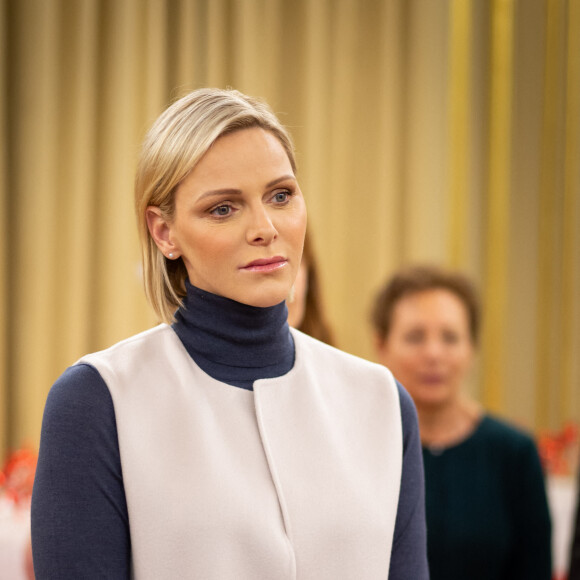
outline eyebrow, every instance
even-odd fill
[[[224,195],[240,195],[243,193],[242,190],[234,188],[224,188],[222,189],[210,190],[202,193],[198,199],[198,201],[209,197]],[[272,187],[282,182],[290,179],[296,182],[296,178],[293,174],[288,174],[277,178],[271,181],[266,184],[266,188]]]

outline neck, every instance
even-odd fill
[[[190,355],[201,369],[219,381],[251,390],[255,380],[280,376],[287,373],[294,364],[294,346],[287,322],[287,309],[284,302],[271,307],[263,308],[246,305],[205,291],[186,283],[187,294],[182,308],[177,311],[173,327]]]
[[[441,405],[417,405],[418,418],[422,444],[428,447],[446,447],[457,443],[468,437],[475,429],[482,415],[482,409],[476,402],[466,397],[459,396]]]

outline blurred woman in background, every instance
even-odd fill
[[[311,336],[328,344],[334,345],[331,328],[326,318],[323,304],[319,273],[315,258],[311,234],[307,230],[305,238],[302,259],[294,285],[290,300],[287,301],[289,325]]]
[[[549,580],[551,573],[550,521],[542,471],[536,447],[531,437],[485,412],[479,404],[464,392],[464,383],[473,361],[478,339],[480,315],[478,300],[472,283],[463,275],[433,267],[412,267],[397,272],[379,292],[372,313],[376,350],[380,362],[388,366],[410,393],[417,407],[425,468],[428,545],[428,558],[432,580]]]

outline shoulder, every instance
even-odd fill
[[[295,342],[297,362],[319,367],[332,374],[341,374],[347,377],[370,377],[389,382],[395,389],[395,381],[391,372],[384,366],[343,351],[322,342],[295,329],[291,329],[292,334]]]
[[[531,458],[535,461],[538,456],[536,444],[534,439],[531,434],[522,428],[512,424],[494,415],[486,414],[482,420],[481,426],[479,430],[479,435],[484,443],[491,448],[492,452],[512,458]]]
[[[404,387],[397,381],[395,381],[399,398],[404,437],[405,443],[411,439],[416,439],[418,443],[420,440],[417,413],[415,405],[411,397]]]
[[[152,371],[176,367],[173,363],[175,359],[183,358],[184,347],[174,331],[168,324],[162,324],[143,332],[132,336],[104,350],[85,355],[77,363],[84,363],[95,367],[98,371],[107,385],[111,387],[112,382],[120,380],[122,384],[127,377],[131,377],[136,382],[147,378]]]
[[[417,413],[415,405],[411,397],[404,387],[396,380],[395,380],[401,406],[402,415],[407,417],[416,421]]]
[[[110,392],[103,371],[109,366],[115,366],[117,361],[122,361],[125,365],[132,359],[146,360],[143,356],[143,350],[155,351],[159,336],[166,332],[173,333],[168,325],[161,325],[154,328],[126,339],[104,350],[88,354],[82,357],[73,365],[65,370],[61,376],[55,381],[48,394],[44,413],[46,418],[51,418],[54,414],[66,416],[70,411],[77,417],[82,416],[84,410],[87,416],[97,413],[109,414],[113,412],[113,404]],[[133,351],[137,356],[130,356]]]
[[[488,441],[483,441],[488,451],[490,471],[496,473],[495,477],[501,477],[506,485],[506,494],[511,490],[511,496],[519,506],[534,504],[536,513],[547,514],[547,509],[543,467],[535,441],[530,433],[499,418],[489,415],[484,418],[483,427]]]
[[[89,410],[106,405],[110,398],[107,387],[99,373],[92,365],[80,363],[70,367],[57,379],[51,388],[47,397],[46,410],[50,411],[59,409],[64,412],[68,410],[78,412],[84,408]]]
[[[482,420],[481,430],[483,435],[490,440],[515,446],[525,446],[533,442],[532,435],[523,429],[498,417],[491,414],[485,414]]]
[[[102,439],[103,435],[115,431],[115,412],[112,398],[108,388],[98,371],[92,366],[85,364],[78,364],[67,369],[55,382],[48,393],[43,416],[42,436],[59,440],[65,439],[70,436],[76,437],[77,441],[94,438],[98,440]]]
[[[117,359],[126,360],[133,355],[141,356],[153,355],[166,343],[178,340],[174,332],[168,324],[161,324],[125,339],[115,344],[104,350],[98,351],[84,356],[79,360],[85,362],[90,362],[94,360],[113,360]]]
[[[348,405],[373,409],[382,414],[384,422],[389,418],[399,423],[402,419],[401,398],[401,393],[391,372],[385,367],[332,347],[298,331],[292,329],[296,350],[295,370],[303,381],[307,378],[310,385],[316,384],[318,389],[334,399],[349,401]]]

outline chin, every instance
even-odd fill
[[[415,402],[417,406],[426,409],[436,410],[447,406],[451,400],[449,396],[423,396],[415,398]]]
[[[409,391],[416,404],[425,407],[437,407],[443,405],[450,400],[449,392],[445,392],[431,388],[425,389],[413,389]]]
[[[265,308],[274,306],[286,300],[289,290],[284,291],[270,292],[258,292],[246,293],[238,298],[233,298],[237,301],[250,306]]]

